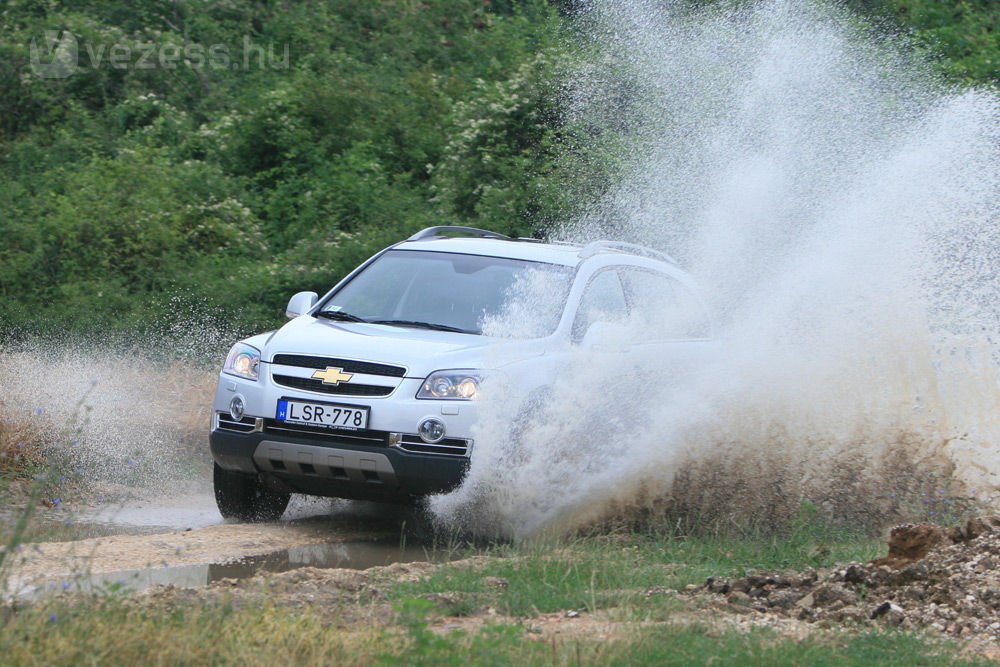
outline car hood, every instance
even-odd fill
[[[509,341],[483,336],[375,324],[334,322],[305,315],[297,318],[270,335],[264,344],[263,361],[270,362],[276,354],[302,354],[386,363],[407,367],[407,377],[425,378],[431,371],[450,368],[488,368],[501,366],[511,361],[511,353],[518,357],[531,356],[530,349],[518,349]]]

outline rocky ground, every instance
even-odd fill
[[[997,642],[1000,638],[1000,517],[971,519],[964,526],[947,529],[928,524],[910,524],[898,526],[891,531],[888,556],[868,563],[853,563],[826,571],[812,570],[784,573],[761,573],[736,579],[710,578],[703,585],[688,587],[687,595],[715,602],[714,607],[742,615],[786,619],[824,626],[843,624],[892,626],[918,630],[931,630],[959,638],[969,638],[990,646],[986,653],[1000,658]]]

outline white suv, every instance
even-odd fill
[[[402,502],[455,488],[463,478],[473,450],[478,403],[493,377],[505,377],[527,401],[543,397],[571,350],[609,350],[621,355],[626,369],[631,352],[652,344],[686,357],[711,338],[709,323],[692,280],[669,256],[640,246],[606,241],[582,245],[546,243],[462,227],[431,227],[374,255],[321,298],[313,291],[293,295],[286,313],[293,320],[278,330],[248,338],[232,347],[218,381],[210,442],[215,464],[215,496],[223,517],[244,520],[272,520],[282,515],[291,493]],[[632,331],[627,344],[605,344],[628,322]],[[523,406],[511,405],[512,418]]]

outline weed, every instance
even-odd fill
[[[813,508],[805,504],[791,532],[785,535],[753,535],[741,539],[724,536],[678,536],[672,533],[599,536],[552,543],[533,543],[495,548],[491,553],[503,557],[486,560],[480,565],[445,565],[421,581],[397,583],[393,590],[395,598],[422,597],[447,602],[437,610],[450,613],[449,605],[456,600],[463,606],[491,607],[514,616],[533,616],[561,610],[628,610],[645,608],[645,590],[680,589],[689,584],[702,583],[709,575],[740,576],[755,570],[830,566],[838,562],[870,560],[880,554],[881,543],[865,535],[829,525],[817,517]],[[504,586],[489,586],[491,580],[503,580]]]
[[[428,619],[435,609],[434,604],[424,599],[404,598],[395,605],[397,621],[406,631],[408,642],[402,652],[396,651],[380,656],[378,664],[387,665],[407,664],[419,667],[425,665],[435,667],[474,665],[510,665],[521,664],[516,656],[523,632],[521,628],[508,624],[489,624],[473,635],[461,630],[454,630],[446,634],[435,633],[430,627]]]
[[[28,480],[42,468],[45,460],[43,451],[45,442],[44,431],[38,422],[22,416],[12,415],[0,402],[0,479],[8,483],[15,480]]]

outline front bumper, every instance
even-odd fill
[[[215,394],[213,427],[210,437],[212,455],[221,468],[258,475],[275,490],[333,497],[381,500],[403,500],[446,491],[458,485],[467,469],[472,446],[469,436],[476,416],[473,402],[424,400],[414,398],[423,380],[409,377],[391,378],[397,384],[384,395],[332,395],[316,387],[292,387],[312,373],[313,359],[304,357],[287,359],[284,365],[264,364],[258,381],[222,374]],[[367,430],[332,429],[292,424],[278,419],[277,403],[284,399],[348,405],[370,410]],[[421,421],[433,417],[446,425],[446,438],[438,443],[425,443],[415,434]],[[388,376],[372,375],[379,370],[369,362],[350,362],[359,379],[385,383]],[[245,417],[238,422],[229,415],[231,401],[238,396],[245,407]],[[275,383],[275,375],[300,373],[303,377],[281,378],[282,384]],[[347,389],[360,392],[356,382]]]
[[[290,429],[272,420],[250,418],[240,422],[233,421],[218,417],[210,436],[211,451],[216,462],[224,469],[260,475],[268,485],[276,490],[332,497],[399,502],[452,489],[460,483],[468,467],[468,455],[421,452],[419,438],[376,431],[343,432]],[[471,442],[460,440],[446,440],[443,444],[459,450],[464,445],[467,453],[471,449]]]

